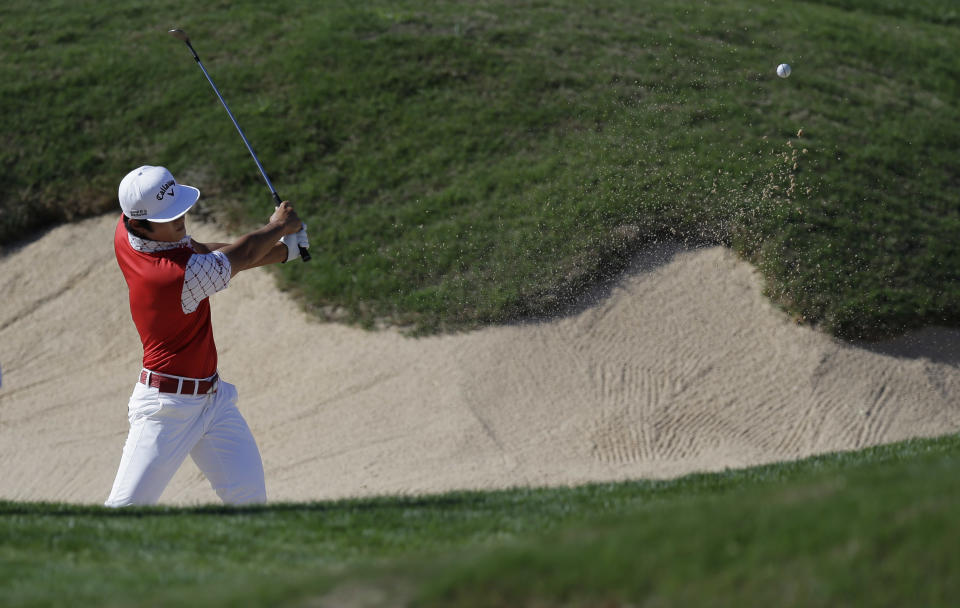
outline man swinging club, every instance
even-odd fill
[[[228,286],[230,279],[240,271],[269,264],[286,262],[299,256],[299,246],[308,247],[306,229],[289,202],[282,202],[264,226],[230,243],[197,243],[186,233],[185,215],[199,197],[198,189],[177,183],[167,168],[144,165],[126,175],[119,185],[119,201],[123,214],[117,224],[114,239],[116,257],[128,287],[131,313],[144,347],[143,366],[128,405],[129,430],[112,490],[105,504],[111,507],[154,504],[189,453],[224,504],[264,503],[266,499],[263,466],[255,440],[236,406],[237,389],[217,376],[217,353],[212,331],[208,297]]]

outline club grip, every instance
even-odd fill
[[[306,247],[299,246],[300,259],[304,262],[310,261],[311,257]],[[273,191],[272,194],[273,198],[277,207],[282,203],[282,199],[281,199],[276,191]]]

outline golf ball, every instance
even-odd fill
[[[791,68],[789,64],[783,63],[778,66],[776,71],[778,76],[782,78],[786,78],[790,76],[791,72]]]

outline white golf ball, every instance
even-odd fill
[[[790,76],[791,72],[791,68],[789,64],[783,63],[777,67],[777,75],[782,78],[786,78]]]

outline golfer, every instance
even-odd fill
[[[265,503],[266,499],[263,466],[255,440],[237,408],[237,390],[217,374],[217,352],[212,331],[209,296],[227,287],[232,277],[240,271],[269,264],[286,262],[299,256],[298,244],[306,245],[306,229],[288,201],[278,206],[266,225],[231,243],[197,243],[186,232],[185,215],[199,197],[198,189],[177,183],[166,167],[142,166],[126,175],[119,185],[119,202],[123,213],[117,224],[114,241],[116,257],[128,287],[131,314],[144,346],[143,366],[128,405],[129,430],[112,490],[105,504],[111,507],[154,504],[189,453],[224,504]]]

